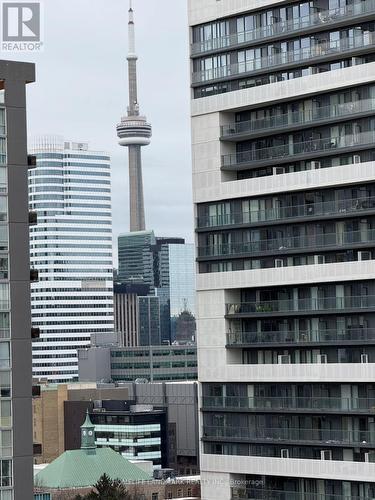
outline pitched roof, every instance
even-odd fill
[[[84,450],[76,450],[66,451],[35,476],[35,486],[55,489],[92,487],[105,472],[112,479],[118,479],[124,482],[146,481],[152,479],[149,475],[137,466],[131,463],[120,454],[110,448],[99,448],[88,453]]]

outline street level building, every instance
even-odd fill
[[[201,446],[202,498],[228,500],[232,498],[367,499],[375,497],[375,312],[375,4],[373,0],[292,2],[236,0],[188,0],[191,38],[193,177],[196,219],[199,377],[201,384]]]

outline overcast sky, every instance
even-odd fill
[[[2,58],[36,62],[37,82],[28,87],[28,135],[45,134],[59,134],[66,138],[90,142],[90,148],[109,151],[112,161],[114,247],[119,233],[129,231],[127,150],[117,145],[115,126],[126,112],[127,104],[126,56],[127,52],[127,18],[128,0],[44,0],[45,24],[44,51],[40,53],[2,53]],[[184,236],[189,243],[193,241],[193,227],[190,152],[189,81],[187,11],[186,0],[133,0],[136,25],[136,45],[139,58],[138,63],[139,98],[141,113],[146,115],[154,128],[151,145],[143,149],[143,170],[147,229],[154,229],[158,236]]]

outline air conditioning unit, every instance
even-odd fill
[[[358,260],[360,261],[371,260],[371,252],[369,251],[358,251]]]
[[[368,354],[361,354],[361,363],[368,363],[369,361]]]
[[[311,161],[311,169],[313,170],[322,168],[321,167],[321,162],[319,161]]]
[[[291,363],[291,359],[290,355],[279,355],[278,358],[278,364],[289,364]]]
[[[321,450],[321,460],[332,460],[332,451],[330,450]]]
[[[360,155],[353,155],[353,163],[361,163],[361,159]]]
[[[369,462],[374,463],[375,461],[375,451],[371,451],[366,453],[365,454],[365,462]]]
[[[275,259],[275,266],[276,268],[280,268],[284,266],[284,261],[281,259]]]
[[[281,449],[281,458],[289,458],[289,449]]]
[[[286,172],[286,171],[285,167],[277,166],[275,167],[273,167],[273,175],[278,175],[287,173]]]
[[[314,255],[314,264],[324,264],[325,262],[325,256],[323,255]]]
[[[328,363],[327,362],[327,355],[325,354],[318,354],[317,357],[317,363],[324,364]]]

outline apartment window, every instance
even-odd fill
[[[159,494],[157,493],[152,493],[152,500],[158,500],[159,498]]]

